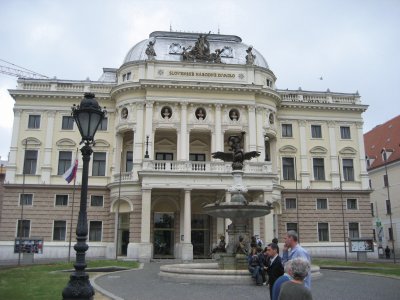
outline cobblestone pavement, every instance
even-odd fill
[[[161,263],[153,262],[144,265],[143,269],[110,273],[99,277],[94,280],[95,284],[118,297],[113,299],[136,300],[179,300],[184,299],[197,300],[212,299],[225,300],[248,299],[255,300],[260,299],[269,300],[269,294],[268,287],[264,286],[228,285],[213,285],[182,283],[175,283],[164,281],[159,278],[158,274]],[[312,285],[313,300],[335,300],[339,299],[344,300],[373,300],[392,300],[398,298],[398,289],[400,285],[400,280],[391,278],[337,271],[325,270],[321,270],[323,277],[313,280]],[[97,299],[108,299],[106,297]]]

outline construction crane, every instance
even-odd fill
[[[30,70],[19,66],[9,62],[2,59],[0,59],[0,73],[20,78],[39,79],[48,79],[49,77]]]

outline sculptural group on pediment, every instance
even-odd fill
[[[225,49],[216,49],[212,54],[210,50],[210,46],[209,42],[207,38],[211,32],[204,35],[200,34],[194,46],[182,47],[182,61],[203,61],[208,62],[221,63],[221,55]]]

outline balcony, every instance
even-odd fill
[[[186,176],[193,176],[197,173],[202,173],[210,176],[222,174],[230,174],[232,171],[231,162],[211,161],[178,161],[156,160],[148,160],[142,162],[142,169],[136,171],[141,171],[142,174],[148,173],[157,174],[165,173]],[[245,162],[244,167],[244,174],[270,175],[273,175],[272,170],[272,163],[268,161],[263,162]],[[120,174],[116,174],[112,177],[114,182],[123,182],[132,181],[132,172],[122,172],[120,180]]]

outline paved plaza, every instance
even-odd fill
[[[151,262],[143,265],[142,269],[110,273],[97,277],[94,281],[96,286],[113,295],[110,299],[141,300],[173,300],[188,299],[192,300],[215,299],[219,300],[252,299],[262,299],[269,300],[269,294],[267,286],[231,285],[212,285],[185,283],[176,283],[164,281],[158,277],[159,268],[163,264],[159,262]],[[328,270],[321,270],[323,277],[313,280],[312,285],[313,300],[328,300],[332,299],[351,300],[366,300],[370,299],[389,300],[397,299],[395,295],[398,295],[398,289],[400,285],[400,280],[398,279],[347,272]],[[97,296],[96,299],[108,299]]]

